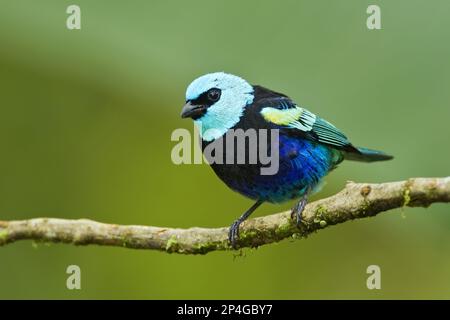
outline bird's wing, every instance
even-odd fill
[[[276,125],[286,133],[290,135],[302,137],[313,141],[325,144],[334,148],[349,151],[358,152],[343,133],[333,125],[325,120],[317,116],[308,110],[297,105],[287,97],[273,97],[262,99],[258,103],[260,108],[260,112],[265,121],[269,122]]]

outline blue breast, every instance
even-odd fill
[[[246,172],[239,172],[239,170],[221,177],[232,189],[252,199],[261,199],[270,202],[278,203],[303,196],[309,190],[314,189],[322,178],[340,162],[342,161],[342,156],[340,152],[334,149],[310,141],[288,136],[280,135],[279,154],[279,171],[274,175],[263,175]]]

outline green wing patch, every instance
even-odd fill
[[[321,118],[317,117],[312,129],[312,132],[317,136],[317,140],[320,142],[331,145],[341,147],[351,145],[346,136],[333,125],[325,120]]]

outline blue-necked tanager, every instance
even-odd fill
[[[240,77],[221,72],[204,75],[194,80],[188,87],[186,93],[186,103],[182,110],[181,118],[192,118],[199,128],[203,151],[209,145],[222,139],[232,129],[278,130],[278,152],[279,162],[278,171],[271,175],[262,175],[260,169],[262,163],[211,163],[211,166],[217,175],[227,186],[241,194],[257,202],[232,224],[229,231],[229,240],[232,246],[236,247],[239,234],[239,225],[258,207],[264,202],[279,203],[293,199],[300,199],[292,210],[292,217],[297,224],[301,223],[301,215],[307,201],[307,197],[317,188],[321,180],[344,159],[368,162],[388,160],[394,158],[380,151],[354,146],[342,132],[330,123],[297,104],[285,95],[257,85],[252,85]],[[225,157],[228,150],[224,147]]]

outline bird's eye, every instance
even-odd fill
[[[210,100],[212,102],[217,102],[220,98],[221,94],[221,90],[216,88],[214,88],[209,90],[208,90],[207,94],[208,100]]]

